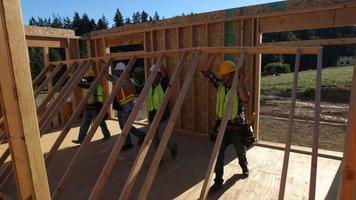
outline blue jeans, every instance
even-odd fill
[[[159,127],[158,126],[157,131],[153,139],[153,146],[155,151],[157,151],[158,147],[160,143],[160,138],[161,140],[162,134],[163,134],[168,122],[168,119],[165,120],[160,122]],[[176,151],[177,149],[177,144],[170,138],[168,141],[168,149],[171,151]]]
[[[87,132],[93,120],[94,119],[95,119],[98,113],[99,112],[94,109],[84,109],[83,118],[80,128],[78,137],[78,141],[82,142],[85,138],[87,134]],[[110,137],[110,133],[107,127],[105,120],[102,120],[100,127],[104,136],[104,138],[106,138]]]
[[[127,112],[123,110],[119,110],[121,111],[117,111],[118,120],[121,130],[123,130],[126,123],[128,119],[131,112]],[[131,133],[138,138],[143,138],[145,137],[145,133],[144,132],[139,130],[133,126],[131,126],[130,133]],[[125,145],[132,145],[132,142],[130,134],[128,134],[125,141]]]

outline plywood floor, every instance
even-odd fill
[[[210,157],[212,146],[207,137],[175,133],[174,138],[179,147],[179,155],[175,160],[171,159],[169,153],[165,155],[163,164],[161,165],[150,194],[150,199],[197,199],[199,195],[205,173]],[[283,151],[256,146],[248,151],[248,158],[251,175],[246,179],[241,178],[241,170],[232,147],[228,148],[224,176],[225,181],[223,189],[215,194],[209,195],[208,199],[277,199],[283,158]],[[79,200],[87,198],[103,166],[120,131],[115,121],[109,121],[108,124],[113,136],[109,141],[105,142],[98,141],[102,136],[99,130],[96,134],[91,146],[81,160],[81,168],[75,170],[71,176],[71,180],[64,191],[62,200],[73,199]],[[311,156],[292,153],[290,162],[285,199],[307,199]],[[121,153],[100,199],[108,200],[117,199],[125,182],[139,149],[136,147],[128,151]],[[340,161],[322,158],[318,158],[317,199],[335,199],[336,191],[338,184],[338,172]],[[78,133],[78,128],[74,128],[70,133],[51,163],[48,167],[48,174],[52,192],[78,147],[70,142]],[[136,183],[131,199],[137,199],[138,193],[144,179],[144,174],[148,169],[153,154],[151,150]],[[58,132],[45,135],[42,139],[44,151],[47,152],[54,140],[58,136]],[[16,199],[16,189],[14,181],[9,181],[2,191]],[[4,149],[4,145],[0,147],[0,152]]]

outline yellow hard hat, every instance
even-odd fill
[[[85,77],[94,77],[95,76],[95,72],[93,70],[89,69],[90,70],[87,70],[84,76]]]
[[[220,65],[218,69],[218,72],[217,72],[219,76],[223,76],[236,71],[237,69],[236,65],[231,61],[229,60],[227,60],[220,64]]]

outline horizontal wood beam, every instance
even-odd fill
[[[131,34],[123,36],[105,37],[105,47],[109,47],[126,45],[141,44],[145,43],[144,42],[144,32],[140,33]]]
[[[41,47],[58,48],[66,48],[68,47],[68,43],[67,39],[58,39],[60,40],[48,38],[38,39],[31,37],[30,38],[26,37],[26,41],[27,47]]]
[[[307,40],[291,41],[273,42],[269,42],[263,43],[259,46],[318,46],[337,45],[349,45],[356,44],[356,38],[334,38],[332,39],[325,39]]]
[[[148,52],[141,51],[118,53],[114,53],[104,56],[100,57],[96,57],[85,59],[76,59],[61,61],[51,62],[49,63],[53,65],[64,64],[70,64],[74,62],[81,63],[87,61],[93,61],[110,59],[110,58],[115,60],[122,59],[128,59],[135,55],[138,58],[142,58],[157,57],[161,54],[164,54],[166,56],[174,56],[180,54],[184,52],[192,54],[199,49],[201,53],[208,53],[212,54],[216,53],[229,54],[239,54],[243,50],[247,54],[296,54],[298,48],[301,48],[301,55],[315,55],[318,53],[319,47],[289,47],[269,46],[264,46],[262,47],[204,47],[190,48],[169,50]]]

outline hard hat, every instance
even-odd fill
[[[93,70],[89,69],[90,70],[87,70],[84,76],[85,77],[94,77],[95,76],[95,72]]]
[[[119,62],[118,64],[117,62],[115,69],[113,70],[122,70],[123,71],[127,69],[125,68],[127,68],[125,64],[121,62]]]
[[[219,76],[223,76],[236,71],[237,69],[236,65],[231,61],[229,60],[227,60],[220,64],[220,65],[218,69],[218,72],[217,72]]]
[[[156,63],[155,65],[154,63],[150,68],[150,72],[152,72],[153,71],[155,67],[157,67]],[[157,71],[160,72],[160,69]]]

